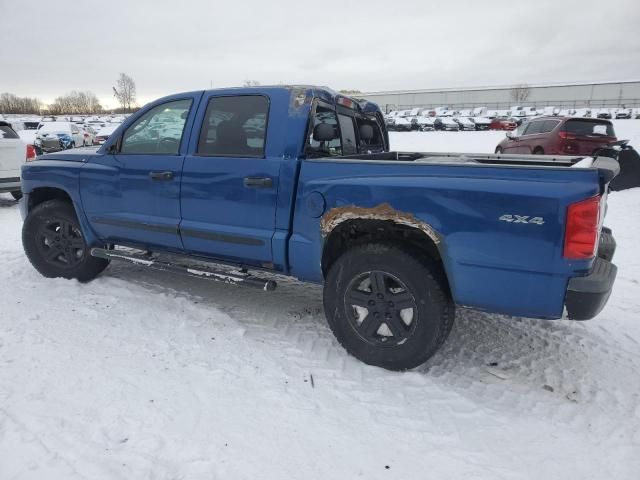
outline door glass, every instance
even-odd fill
[[[185,123],[188,116],[192,100],[186,99],[165,103],[157,106],[148,111],[130,127],[125,131],[120,152],[124,154],[159,154],[174,155],[178,154]]]
[[[267,121],[269,106],[269,101],[267,97],[259,95],[245,95],[243,96],[229,96],[215,97],[210,99],[204,119],[199,138],[197,155],[208,156],[264,157]]]

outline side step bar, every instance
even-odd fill
[[[223,270],[217,270],[201,265],[187,265],[179,263],[174,263],[161,260],[151,255],[143,254],[136,254],[118,250],[110,250],[99,248],[92,248],[90,252],[92,256],[109,260],[115,260],[128,262],[140,266],[144,266],[156,270],[184,274],[195,277],[208,279],[230,284],[246,286],[260,289],[266,291],[274,291],[278,284],[273,280],[268,280],[260,278],[240,272],[231,272]]]

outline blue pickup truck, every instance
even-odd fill
[[[382,114],[377,105],[314,86],[275,86],[189,92],[158,99],[129,118],[99,149],[73,149],[39,157],[22,168],[23,245],[30,262],[43,276],[92,280],[112,261],[125,261],[153,268],[271,290],[280,274],[324,285],[324,306],[328,323],[345,350],[366,363],[396,370],[414,368],[433,355],[452,329],[456,306],[512,315],[549,319],[564,318],[582,320],[596,316],[607,302],[617,271],[611,261],[616,247],[611,231],[603,226],[608,186],[619,170],[616,160],[605,158],[405,152],[391,152]]]

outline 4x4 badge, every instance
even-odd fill
[[[513,223],[521,223],[530,224],[543,225],[545,220],[541,217],[535,217],[516,215],[509,214],[505,214],[501,216],[500,215],[499,220],[508,222]]]

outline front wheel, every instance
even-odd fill
[[[103,259],[97,258],[90,255],[90,250],[85,241],[73,207],[70,203],[60,200],[50,200],[36,206],[28,215],[24,223],[22,233],[23,247],[28,258],[36,270],[44,276],[50,278],[60,277],[69,279],[74,278],[83,282],[90,281],[105,269],[109,262]]]
[[[17,201],[21,199],[23,195],[21,190],[16,190],[18,191],[12,191],[11,194],[16,201]]]
[[[455,309],[449,295],[446,283],[436,265],[421,260],[397,246],[389,244],[369,244],[353,248],[345,253],[331,266],[325,282],[324,293],[324,307],[328,323],[337,339],[349,353],[365,363],[391,370],[407,370],[418,366],[427,361],[443,343],[450,331],[454,321]]]

